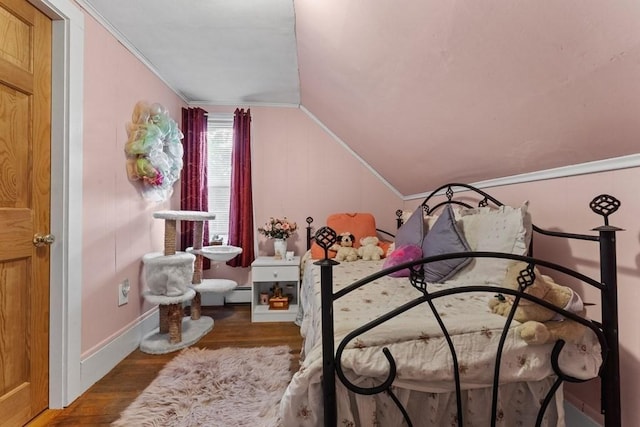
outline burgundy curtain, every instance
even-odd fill
[[[182,131],[184,135],[183,144],[184,153],[183,158],[183,167],[181,179],[181,210],[198,211],[208,211],[207,156],[207,112],[200,108],[182,108]],[[181,251],[193,245],[193,221],[180,221],[181,233]],[[206,221],[203,225],[204,230],[203,237],[203,246],[207,246],[209,241],[208,223]],[[210,261],[204,257],[203,262],[203,269],[210,269]]]
[[[251,120],[250,109],[236,109],[234,115],[233,144],[232,151],[230,213],[229,226],[229,245],[243,247],[243,253],[226,263],[234,267],[249,267],[254,259],[254,237],[251,170],[250,127]]]

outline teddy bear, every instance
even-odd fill
[[[361,259],[366,260],[379,260],[383,257],[384,252],[382,248],[378,246],[379,240],[376,236],[367,236],[360,239],[360,245],[361,245],[358,249],[358,255]]]
[[[585,326],[577,322],[564,318],[555,312],[526,299],[521,298],[513,318],[522,324],[517,327],[517,332],[528,345],[538,345],[556,341],[561,339],[567,342],[577,343],[584,334]],[[586,311],[580,296],[568,287],[557,284],[551,277],[542,274],[534,267],[535,278],[534,282],[526,288],[525,293],[529,294],[585,318]],[[514,296],[498,294],[488,302],[492,312],[507,317],[512,307]],[[527,268],[527,264],[523,262],[512,262],[508,267],[502,286],[509,289],[518,290],[518,274]]]
[[[338,242],[331,247],[330,249],[337,252],[335,259],[338,261],[356,261],[358,258],[358,254],[357,250],[353,246],[355,240],[355,236],[349,232],[345,232],[338,235]]]

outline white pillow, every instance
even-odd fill
[[[531,232],[531,220],[527,210],[529,206],[527,201],[517,208],[504,205],[496,209],[486,207],[470,209],[460,209],[458,223],[472,251],[491,252],[497,252],[521,255],[527,255]],[[491,258],[474,258],[470,263],[450,280],[466,284],[502,284],[510,260]]]

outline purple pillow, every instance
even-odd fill
[[[415,210],[409,218],[396,232],[394,241],[397,248],[401,246],[410,245],[421,245],[424,237],[424,227],[423,208],[421,204]]]
[[[382,268],[384,269],[396,266],[403,263],[413,261],[422,258],[422,248],[417,245],[403,245],[395,248],[384,260]],[[410,273],[409,269],[407,268],[388,274],[392,277],[408,277]]]
[[[458,227],[452,207],[449,203],[427,234],[422,243],[422,249],[424,258],[443,254],[462,252],[469,252],[471,250],[461,230]],[[455,259],[447,259],[430,263],[425,265],[425,277],[428,283],[441,283],[451,278],[462,268],[471,262],[472,258],[457,258]]]

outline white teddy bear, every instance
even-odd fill
[[[360,239],[360,245],[361,245],[358,249],[358,254],[361,259],[366,260],[380,260],[384,254],[384,250],[378,246],[379,240],[376,236],[367,236]]]

